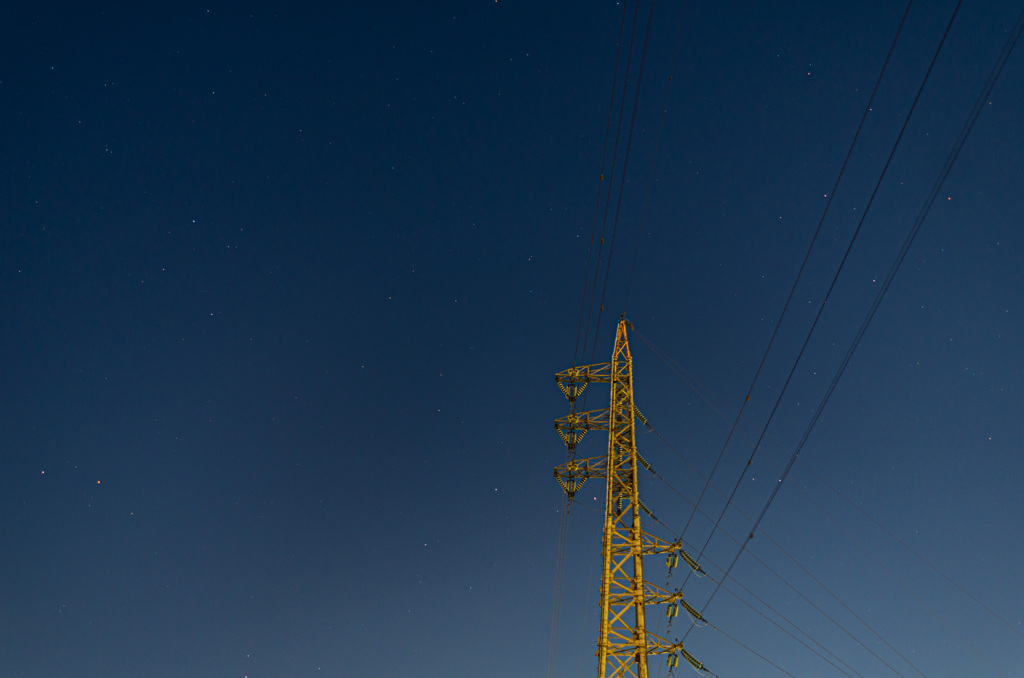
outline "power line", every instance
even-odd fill
[[[635,126],[650,33],[653,18],[654,0],[651,0],[648,11],[646,28],[641,53],[641,57],[634,97],[625,153],[620,180],[620,184],[606,266],[601,298],[595,330],[595,341],[592,353],[596,353],[596,340],[600,327],[614,249],[629,161],[631,152]]]
[[[888,273],[842,362],[789,461],[783,473],[764,506],[754,525],[755,530],[770,506],[822,413],[850,361],[877,309],[883,299],[952,168],[983,107],[998,79],[1024,28],[1024,11],[1022,11],[1009,36],[992,71],[974,105],[930,192]],[[753,529],[723,577],[723,582],[742,554],[753,535]],[[960,6],[959,2],[943,37],[944,41]],[[722,583],[718,583],[707,603],[713,599]]]
[[[556,568],[551,621],[551,627],[549,639],[549,654],[547,668],[547,677],[552,678],[555,670],[557,655],[558,634],[564,573],[565,558],[567,535],[568,511],[568,501],[563,498],[559,526],[558,539],[556,557]]]
[[[792,379],[837,282],[881,185],[932,71],[963,1],[959,0],[949,21],[924,77],[883,168],[828,289],[785,381],[779,393],[750,455],[722,511],[722,517],[734,498],[759,447],[764,438],[785,393]],[[707,538],[709,543],[718,523]]]
[[[863,509],[798,459],[798,463],[814,478],[918,559],[1016,634],[1024,638],[1024,633],[967,590]],[[687,386],[727,423],[731,420],[701,389],[705,389],[720,400],[725,400],[715,393],[645,336],[638,330],[634,330],[634,335],[639,337]],[[799,567],[861,622],[870,628],[860,617],[838,598],[767,533],[760,532]],[[849,535],[833,516],[812,498],[799,484],[796,488],[825,516]],[[699,476],[706,477],[699,469],[658,433],[654,431],[663,442]],[[768,436],[767,440],[781,451],[790,452],[779,443]],[[712,483],[711,488],[724,498],[725,494]],[[753,522],[751,518],[734,506],[749,522]],[[781,473],[782,468],[775,465],[769,457],[769,462]],[[865,548],[851,536],[851,540],[867,552]],[[911,592],[903,583],[897,580],[901,587]],[[692,505],[692,501],[680,494],[685,501]],[[702,510],[701,515],[711,520]],[[879,637],[882,642],[888,643],[883,638]],[[696,382],[700,388],[691,382]],[[895,652],[900,653],[890,646]]]
[[[730,640],[739,645],[762,660],[788,676],[792,678],[797,678],[793,674],[787,671],[751,648],[747,646],[737,639],[727,633],[720,628],[714,625],[708,625]]]
[[[613,149],[611,166],[609,172],[609,180],[604,207],[604,215],[602,219],[601,236],[598,245],[598,254],[592,288],[590,292],[590,305],[588,313],[582,353],[586,355],[587,342],[590,336],[590,327],[596,295],[596,289],[601,267],[601,257],[605,240],[612,184],[617,163],[617,157],[624,113],[625,102],[629,84],[629,78],[638,21],[640,5],[637,1],[631,33],[630,44],[627,54],[626,65],[622,93],[619,102],[619,112]],[[594,346],[591,352],[596,351],[597,329],[594,331]]]
[[[596,353],[597,342],[609,275],[631,149],[653,15],[654,0],[650,0],[630,123],[627,137],[619,190],[600,303],[594,333],[594,343],[592,353]],[[629,77],[635,42],[640,6],[637,1],[628,51],[615,140],[613,147],[608,194],[606,200],[600,242],[598,248],[586,330],[583,335],[583,354],[586,355],[586,348],[590,333],[590,324],[596,293],[596,287],[601,267],[601,258],[605,237],[612,180],[616,164],[625,106],[625,99],[629,86]],[[564,554],[558,563],[556,577],[556,597],[552,620],[552,639],[549,646],[552,657],[557,643],[557,628],[561,588],[562,569],[564,565]],[[600,208],[600,185],[595,210],[595,221],[584,284],[584,297],[579,319],[576,344],[578,352],[583,310],[586,305],[586,290],[590,273],[590,258],[593,252],[593,240],[596,233],[596,213]],[[611,113],[614,109],[615,86],[613,77],[612,100],[602,162],[601,180],[605,179],[603,169],[607,151],[607,143],[610,126]],[[621,54],[621,38],[624,26],[625,2],[623,22],[620,28],[619,50],[616,61],[616,78]],[[554,659],[549,657],[549,678],[553,671]],[[574,357],[574,366],[578,357],[578,353]],[[559,543],[560,550],[564,549],[564,545]],[[575,411],[575,401],[572,406]]]
[[[838,603],[870,632],[919,674],[924,677],[924,673],[839,597],[767,533],[758,529],[771,543],[809,577],[826,593]],[[898,675],[898,671],[841,624],[814,603],[777,572],[754,554],[753,558],[772,574],[847,635],[876,659]],[[695,466],[655,429],[649,429],[681,459],[702,476]],[[697,506],[663,477],[652,471],[654,475],[683,500],[692,505]],[[734,504],[733,509],[749,523],[753,524],[752,518]],[[741,540],[734,536],[722,527],[721,532],[738,545],[742,544]],[[708,514],[698,508],[697,512],[711,523],[715,522]],[[713,485],[711,487],[723,497],[727,496]],[[715,565],[705,557],[705,561]],[[672,530],[666,526],[668,530],[674,534]]]
[[[758,531],[824,591],[877,638],[919,674],[923,676],[923,672],[827,586],[765,531],[758,527]],[[699,389],[689,381],[700,381],[679,365],[639,331],[634,330],[634,334],[640,337],[649,348],[727,423],[730,419]],[[895,672],[896,670],[818,607],[756,556],[751,556],[755,559],[815,608],[849,635],[863,648]],[[707,478],[697,467],[655,429],[650,430],[700,477]],[[697,512],[711,523],[715,522],[711,517],[662,478],[663,482],[686,502],[694,505]],[[812,500],[802,488],[797,488],[822,513],[835,523],[837,521],[822,507]],[[733,509],[743,517],[748,523],[753,524],[753,519],[734,504]],[[709,486],[723,498],[728,496],[714,484]],[[740,541],[724,529],[720,528],[721,532],[740,545]],[[787,451],[782,445],[769,438],[770,442],[783,451]],[[910,592],[904,584],[897,580],[901,586]],[[837,489],[829,488],[841,496]],[[679,371],[686,371],[686,377]],[[863,549],[859,542],[853,541]],[[843,497],[846,502],[853,503]]]
[[[617,46],[607,124],[601,163],[601,168],[594,214],[591,239],[584,278],[583,294],[581,300],[573,365],[577,363],[580,350],[580,342],[584,314],[587,304],[587,289],[590,278],[590,271],[601,201],[601,183],[604,179],[604,173],[615,101],[616,88],[621,57],[622,40],[627,13],[627,2],[623,2],[623,9]],[[556,558],[556,566],[547,670],[547,677],[552,678],[556,667],[562,593],[564,577],[565,554],[567,538],[569,500],[562,502]],[[600,250],[597,263],[594,269],[594,286],[600,270]],[[587,337],[584,336],[583,354],[585,354]],[[628,59],[626,78],[628,83]],[[617,134],[615,150],[619,139]],[[613,169],[615,163],[613,150]],[[589,334],[589,316],[587,330]],[[630,54],[633,49],[630,43]]]
[[[812,643],[855,674],[864,677],[822,644],[771,605],[755,594],[748,588],[734,579],[734,583],[746,592],[765,607],[804,636]],[[741,603],[748,607],[782,632],[787,635],[824,661],[845,675],[850,676],[849,672],[840,667],[834,662],[796,636],[787,629],[769,617],[755,606],[735,593],[730,588],[726,587],[726,591],[732,595]],[[649,516],[655,521],[682,542],[682,536],[677,534],[667,525],[655,516]],[[762,562],[766,569],[785,583],[784,578]],[[681,496],[667,481],[656,473],[653,474]],[[705,562],[723,571],[722,568],[709,559],[705,559]],[[734,537],[728,535],[732,539],[738,543],[740,542]]]
[[[586,592],[586,597],[580,631],[578,653],[575,676],[579,678],[579,669],[583,662],[584,645],[586,641],[584,631],[587,626],[590,615],[590,605],[592,593],[594,589],[593,584],[595,572],[595,562],[592,560],[588,569],[588,576]],[[599,521],[594,524],[594,531],[593,542],[600,544],[600,540],[602,524]]]
[[[769,354],[819,235],[867,117],[873,106],[873,103],[883,77],[886,72],[895,48],[906,22],[913,0],[909,0],[895,34],[858,125],[814,233],[774,329],[744,399],[708,478],[708,484],[714,475],[734,434]],[[707,489],[706,483],[696,503],[699,505]],[[687,531],[693,514],[682,531]]]
[[[941,189],[977,119],[998,79],[1024,28],[1024,11],[1022,11],[997,61],[973,107],[915,221],[845,356],[780,478],[755,522],[755,527],[760,523],[816,424],[843,374],[892,282]],[[735,564],[750,539],[743,544],[733,563]],[[996,666],[992,667],[1002,673]]]
[[[684,0],[681,12],[674,45],[672,58],[659,125],[659,129],[654,148],[647,186],[641,212],[632,262],[626,288],[625,300],[623,304],[623,314],[627,310],[639,248],[639,244],[646,220],[647,209],[654,181],[656,165],[660,150],[668,108],[668,104],[675,71],[688,0]]]
[[[576,345],[574,352],[573,364],[575,365],[578,359],[583,320],[588,298],[587,291],[590,278],[590,268],[600,211],[602,183],[604,179],[604,173],[612,120],[613,116],[617,81],[626,16],[627,2],[623,2],[623,11],[621,20],[611,92],[605,138],[603,147],[601,165],[590,245],[588,249],[588,254],[577,332]],[[595,281],[598,272],[595,268]]]
[[[880,529],[887,535],[962,593],[1019,636],[1024,637],[1024,633],[1013,625],[989,606],[975,596],[899,537],[854,502],[845,496],[823,478],[813,471],[809,466],[798,460],[798,462],[805,471]]]
[[[915,593],[905,582],[901,580],[891,568],[856,538],[804,492],[806,497],[852,541],[880,567],[887,573],[889,577],[912,596],[943,626],[967,647],[999,673],[1003,672],[993,665],[981,652],[951,624],[920,596]]]
[[[824,661],[845,675],[850,676],[851,674],[823,655],[822,652],[829,654],[838,662],[858,676],[864,677],[839,658],[822,644],[800,628],[780,612],[740,583],[734,583],[741,588],[785,622],[801,633],[812,643],[818,646],[822,651],[816,650],[749,602],[738,595],[728,587],[724,589],[735,597],[738,601],[763,617],[764,619]],[[682,538],[677,534],[661,520],[654,516],[649,517],[677,538]],[[601,511],[585,504],[580,505],[601,516]],[[709,559],[705,559],[706,563],[722,571],[721,567]],[[766,659],[746,646],[741,644],[744,648],[749,650],[762,659]],[[767,569],[781,579],[780,575],[768,568]],[[716,628],[712,623],[705,621],[709,627]],[[784,671],[781,667],[769,661],[774,666]],[[740,543],[736,538],[729,535],[735,542]],[[690,544],[683,542],[686,546],[693,548]],[[664,482],[668,483],[659,477]]]

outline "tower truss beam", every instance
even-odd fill
[[[554,476],[571,501],[584,482],[591,478],[603,478],[606,486],[602,546],[602,570],[600,594],[600,625],[597,644],[598,678],[648,678],[648,659],[650,655],[669,654],[669,667],[677,666],[680,654],[697,669],[703,668],[683,647],[680,641],[670,641],[647,631],[646,610],[647,605],[668,605],[669,619],[676,615],[680,605],[695,619],[702,619],[699,613],[683,599],[682,592],[665,590],[644,580],[643,556],[667,554],[669,569],[681,558],[699,575],[704,574],[696,562],[683,548],[680,541],[669,542],[643,532],[640,520],[640,512],[651,513],[639,498],[637,478],[639,466],[651,469],[636,450],[635,420],[648,424],[634,404],[632,360],[626,330],[632,326],[623,318],[619,323],[611,362],[573,367],[555,374],[556,383],[570,403],[570,413],[555,421],[555,429],[567,447],[568,461],[554,469]],[[610,404],[607,410],[576,411],[576,399],[593,383],[610,383]],[[590,430],[609,431],[606,456],[576,459],[575,447]]]

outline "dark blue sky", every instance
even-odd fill
[[[622,5],[499,1],[302,7],[271,5],[11,4],[0,22],[0,465],[0,676],[18,678],[542,675],[547,662],[561,490],[550,475],[565,451],[551,424],[567,407],[551,376],[573,362]],[[1016,676],[1024,660],[1023,556],[1024,346],[1024,60],[1014,53],[830,403],[761,526],[769,538],[756,537],[724,586],[806,641],[761,599],[846,663],[839,672],[723,589],[705,610],[714,628],[693,630],[686,647],[722,677],[792,675]],[[640,436],[641,450],[663,479],[642,477],[641,496],[670,530],[682,531],[704,479],[722,447],[785,301],[904,10],[893,3],[688,3],[654,178],[650,174],[681,5],[656,3],[596,360],[609,360],[618,313],[701,384],[694,390],[634,334],[636,402],[662,437]],[[756,516],[803,432],[934,182],[1021,8],[965,1],[823,316],[734,504]],[[713,484],[728,494],[741,472],[867,201],[956,2],[916,2],[789,312]],[[598,482],[571,515],[556,676],[591,676],[597,630]],[[716,580],[737,546],[719,531],[702,559]],[[866,513],[989,608],[981,607],[865,517]],[[701,609],[714,585],[690,580],[687,597]],[[711,525],[698,515],[685,537],[699,549]],[[721,528],[740,537],[750,526],[730,508]],[[712,490],[701,509],[716,518],[725,501]],[[663,563],[651,561],[649,577],[664,585]],[[579,453],[602,454],[597,434]],[[807,604],[809,599],[876,656]]]

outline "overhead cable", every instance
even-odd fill
[[[594,334],[595,340],[591,362],[596,352],[596,341],[602,318],[617,231],[632,145],[637,114],[650,34],[653,18],[654,0],[651,0],[648,11],[646,28],[641,52],[641,56],[629,128],[627,136],[625,154],[620,179],[620,184],[614,217],[608,257],[606,265],[600,305]]]
[[[746,469],[751,466],[754,457],[769,428],[807,347],[851,252],[898,147],[930,76],[963,1],[959,0],[947,26],[901,128],[860,219],[808,332],[785,381],[779,393],[750,455],[720,515],[719,522],[734,498],[746,474]],[[708,537],[705,547],[713,535],[714,528]]]
[[[926,675],[884,637],[767,533],[759,529],[763,535],[826,593],[840,605],[878,639],[922,676]],[[890,664],[856,636],[758,557],[752,553],[753,558],[762,566],[870,654],[894,673],[901,675],[897,669]],[[696,471],[696,467],[656,430],[650,429],[681,459]],[[653,474],[673,492],[689,504],[696,505],[663,477],[657,473]],[[723,528],[719,531],[740,546],[743,542]],[[733,507],[748,523],[753,523],[753,519],[739,508]],[[711,523],[715,522],[710,515],[698,509],[699,514]],[[712,484],[712,488],[724,498],[725,494]],[[704,557],[704,561],[716,566],[714,562]],[[665,526],[671,533],[675,534],[673,530]]]
[[[938,176],[901,248],[845,356],[780,478],[754,524],[755,530],[773,501],[822,413],[850,361],[877,309],[889,288],[920,228],[928,214],[988,98],[1019,39],[1024,26],[1024,12],[1022,10],[992,70]],[[723,581],[729,574],[752,537],[754,530],[743,544],[723,577]],[[721,584],[719,583],[708,602],[710,603]]]
[[[627,310],[641,237],[646,221],[647,208],[655,178],[655,170],[662,140],[668,108],[669,97],[674,78],[675,71],[688,0],[684,0],[682,7],[673,50],[673,55],[666,85],[658,133],[654,147],[647,187],[641,209],[640,219],[637,229],[637,235],[622,311],[625,315]]]
[[[615,101],[615,97],[623,36],[628,3],[623,1],[623,11],[621,20],[611,92],[604,144],[602,154],[599,182],[598,183],[591,239],[589,248],[579,316],[576,343],[574,351],[573,365],[577,363],[580,350],[580,342],[583,325],[583,320],[588,298],[587,290],[589,286],[590,276],[590,266],[593,253],[600,211],[602,186],[603,181]],[[595,269],[595,280],[597,274]],[[585,345],[583,352],[585,356]]]
[[[909,0],[869,98],[866,104],[859,123],[828,198],[809,245],[786,300],[744,399],[700,495],[697,503],[700,504],[713,477],[732,439],[746,406],[749,402],[755,386],[789,307],[821,230],[866,120],[873,107],[873,103],[883,77],[887,70],[892,56],[907,19],[913,0]],[[692,513],[683,531],[686,532],[693,517]]]
[[[618,152],[624,114],[624,107],[629,85],[629,77],[632,64],[632,59],[638,21],[640,4],[637,2],[633,20],[629,49],[627,50],[626,65],[621,95],[619,101],[619,110],[615,137],[612,148],[612,160],[609,168],[608,187],[606,192],[600,238],[598,245],[594,276],[589,296],[589,307],[584,335],[582,355],[586,356],[587,343],[590,337],[590,329],[596,297],[597,282],[600,274],[603,250],[607,225],[612,185],[617,164]],[[597,337],[597,330],[595,330],[593,351],[596,351]]]
[[[547,678],[552,678],[555,674],[562,593],[563,585],[567,535],[568,513],[568,499],[563,494],[562,508],[560,515],[556,560],[556,569],[554,586],[551,625],[549,640],[549,653],[547,667]]]
[[[859,505],[851,500],[798,458],[797,462],[809,474],[919,560],[1012,631],[1024,639],[1024,634],[1006,619],[948,575],[866,511]],[[638,330],[634,330],[634,336],[638,336],[690,389],[727,423],[731,420],[712,399],[725,400],[715,393]],[[778,548],[852,615],[870,629],[866,622],[836,596],[768,534],[760,532]],[[843,526],[798,484],[797,489],[826,517],[835,524],[866,552],[870,554]],[[699,476],[706,479],[705,475],[690,461],[656,431],[651,430],[682,460]],[[768,437],[769,441],[782,452],[790,453],[784,446]],[[880,640],[913,666],[911,662],[880,636]],[[711,488],[723,498],[727,495],[712,483]],[[753,519],[734,506],[739,513],[751,523]],[[713,523],[713,519],[701,510],[701,515]],[[782,469],[769,460],[780,474]],[[688,504],[694,505],[688,498],[682,497]],[[702,389],[707,390],[711,396],[706,395]],[[902,582],[897,582],[906,589]]]

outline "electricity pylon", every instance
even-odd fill
[[[680,605],[696,620],[704,621],[695,609],[683,600],[681,591],[668,591],[644,580],[643,556],[667,553],[668,567],[674,566],[680,555],[697,574],[704,574],[693,558],[682,549],[681,541],[667,542],[641,530],[640,513],[652,514],[639,498],[637,478],[638,464],[652,470],[636,449],[635,420],[646,421],[634,405],[631,356],[626,331],[632,325],[623,317],[619,323],[611,362],[573,367],[556,374],[555,381],[571,405],[569,414],[555,421],[555,428],[568,449],[568,461],[554,469],[555,477],[571,501],[587,478],[606,478],[606,487],[602,549],[602,569],[600,599],[600,625],[597,646],[598,678],[648,678],[648,655],[668,654],[668,667],[677,666],[679,654],[701,672],[704,666],[685,650],[680,641],[668,641],[647,629],[646,610],[648,605],[667,604],[668,618],[676,616]],[[592,383],[610,383],[611,391],[610,409],[576,412],[576,400]],[[576,459],[575,448],[589,430],[608,430],[608,451],[605,457]]]

